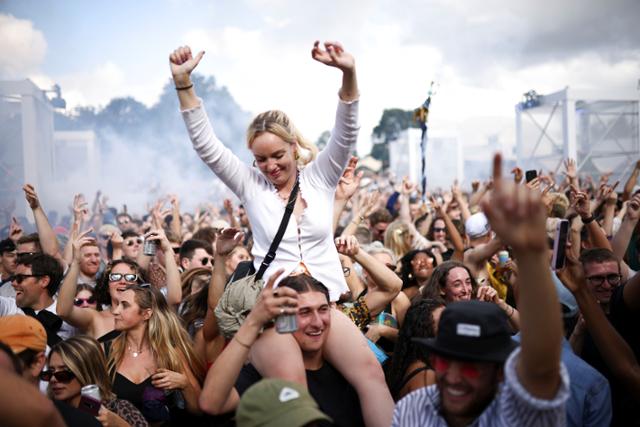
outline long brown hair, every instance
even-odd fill
[[[151,315],[146,323],[145,336],[149,344],[151,352],[158,367],[185,374],[185,369],[190,369],[198,381],[202,381],[204,374],[204,367],[203,363],[194,350],[189,336],[182,326],[179,318],[168,305],[164,296],[157,290],[147,285],[143,286],[135,285],[126,288],[135,292],[135,300],[141,311],[151,309]],[[109,353],[108,366],[111,375],[114,380],[116,372],[125,354],[127,333],[124,332],[114,339]]]

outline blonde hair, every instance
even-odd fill
[[[384,235],[384,246],[391,250],[396,258],[400,258],[412,248],[411,244],[407,244],[405,237],[406,233],[410,233],[408,225],[399,220],[397,220],[390,223],[387,228]]]
[[[135,293],[135,300],[141,311],[151,309],[151,315],[146,324],[145,335],[157,367],[185,374],[185,369],[190,368],[197,380],[202,382],[204,371],[204,365],[193,349],[190,338],[177,316],[168,305],[164,296],[157,290],[149,286],[144,287],[134,285],[127,288]],[[116,372],[125,354],[127,333],[125,331],[114,339],[109,353],[108,368],[114,380]]]
[[[289,144],[296,146],[297,158],[297,163],[300,168],[314,160],[318,152],[317,147],[301,135],[291,122],[289,118],[284,112],[277,110],[271,110],[262,113],[255,117],[247,130],[247,142],[250,149],[255,138],[264,132],[268,132],[279,137]]]
[[[96,340],[87,336],[79,335],[70,338],[55,345],[51,350],[48,357],[48,362],[50,361],[52,354],[56,353],[59,355],[66,366],[75,376],[79,383],[83,386],[94,384],[98,386],[102,400],[106,402],[115,399],[116,397],[111,388],[111,383],[107,370],[107,362],[101,347]]]

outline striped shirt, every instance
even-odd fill
[[[505,380],[500,386],[494,399],[484,411],[470,426],[476,427],[505,426],[535,427],[565,426],[565,404],[570,395],[569,386],[569,378],[565,366],[561,363],[561,384],[553,400],[547,400],[534,397],[525,389],[518,379],[515,368],[519,356],[520,348],[516,348],[509,357],[504,368]],[[446,427],[447,423],[440,412],[440,397],[436,384],[412,392],[399,401],[394,412],[392,427],[420,426],[441,427]]]

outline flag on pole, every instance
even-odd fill
[[[426,200],[427,177],[426,164],[427,135],[428,125],[427,126],[430,105],[433,92],[434,83],[432,80],[427,98],[420,107],[414,110],[413,117],[414,121],[420,126],[422,132],[421,135],[421,141],[420,145],[421,149],[421,178],[422,200],[424,203]]]

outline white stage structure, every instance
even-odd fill
[[[608,91],[595,92],[575,90],[568,87],[563,90],[547,95],[537,95],[533,90],[525,95],[525,100],[516,105],[516,147],[517,163],[523,170],[532,169],[541,169],[558,173],[563,171],[563,160],[569,158],[576,159],[579,174],[595,176],[608,172],[613,172],[610,182],[620,179],[623,184],[633,168],[636,161],[640,159],[640,141],[639,98],[638,93],[612,93]]]

